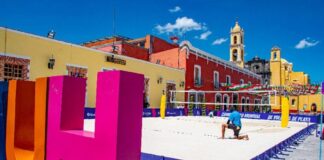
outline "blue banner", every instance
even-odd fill
[[[6,151],[5,151],[6,127],[6,121],[7,109],[7,105],[8,87],[8,83],[6,82],[0,82],[0,160],[5,160],[6,158],[6,154],[5,156]]]
[[[271,120],[281,120],[281,115],[278,113],[261,113],[249,112],[240,113],[242,118],[250,119]],[[308,115],[290,114],[289,120],[295,122],[304,122],[319,123],[320,119],[320,115]],[[160,109],[149,109],[145,108],[147,109],[143,109],[143,117],[160,117]],[[185,111],[185,109],[166,109],[166,116],[186,116]],[[95,117],[95,108],[85,108],[85,119],[94,119]],[[215,116],[224,117],[228,117],[230,113],[231,112],[219,111],[210,111],[206,110],[207,116],[212,112],[214,117]],[[193,115],[196,116],[201,116],[202,114],[202,110],[200,109],[193,109]]]
[[[86,119],[95,119],[95,108],[85,108],[84,117]]]
[[[247,112],[243,112],[245,113],[240,113],[242,118],[251,119],[272,120],[281,120],[281,114],[277,113],[261,113]],[[290,114],[289,119],[289,121],[298,122],[305,122],[318,123],[319,121],[319,117],[321,116],[311,115],[306,115]],[[228,117],[230,114],[230,112],[221,112],[217,115],[219,115],[222,117]]]

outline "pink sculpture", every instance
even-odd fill
[[[98,73],[97,84],[96,112],[95,129],[95,133],[83,131],[83,115],[84,109],[86,81],[85,79],[63,76],[51,77],[49,81],[48,117],[47,142],[47,160],[135,160],[139,160],[141,155],[141,140],[142,114],[144,79],[143,75],[121,71],[111,71],[107,72],[102,72]]]

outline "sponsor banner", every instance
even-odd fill
[[[243,112],[245,113],[240,113],[242,118],[251,119],[272,120],[281,120],[281,114],[271,113],[261,113]],[[307,115],[298,115],[290,114],[289,119],[289,121],[298,122],[305,122],[318,123],[319,121],[319,116],[313,115],[315,116]],[[230,112],[220,112],[220,116],[223,117],[228,117],[230,114]]]
[[[95,119],[95,108],[85,108],[84,117],[86,119]]]
[[[245,112],[240,114],[242,118],[250,119],[271,120],[281,120],[281,115],[278,113],[261,113]],[[290,114],[289,119],[290,121],[299,122],[306,122],[317,123],[321,120],[319,115],[306,115]],[[185,109],[166,109],[166,116],[186,116]],[[160,117],[160,109],[143,109],[143,117]],[[86,119],[94,119],[95,117],[95,108],[85,108],[84,117]],[[230,112],[218,111],[210,111],[206,110],[207,116],[212,112],[213,112],[213,116],[226,117],[230,116]],[[200,109],[193,109],[193,115],[196,116],[201,116],[202,114],[202,110]],[[324,120],[324,115],[323,117],[323,122]]]
[[[202,110],[200,109],[193,109],[193,115],[196,116],[201,116],[202,114]]]

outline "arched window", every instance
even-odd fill
[[[237,44],[237,36],[234,36],[234,44]]]
[[[233,61],[237,61],[238,56],[238,52],[237,49],[234,49],[232,52],[232,59]]]
[[[273,55],[274,60],[277,60],[277,54],[278,53],[274,52],[274,57]]]

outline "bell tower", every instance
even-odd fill
[[[232,29],[231,27],[230,36],[231,41],[230,48],[230,61],[234,63],[242,68],[244,68],[244,33],[243,29],[239,26],[238,21],[236,21],[235,25]]]
[[[271,77],[270,84],[273,85],[279,86],[283,85],[282,80],[282,74],[281,57],[281,51],[279,47],[275,46],[271,49],[270,67]]]

